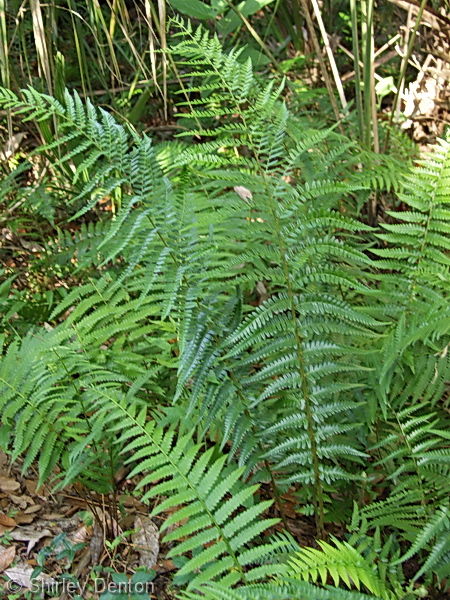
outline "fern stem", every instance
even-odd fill
[[[318,454],[316,436],[312,411],[312,405],[308,386],[303,349],[303,338],[300,332],[296,315],[296,309],[295,298],[290,273],[283,241],[273,196],[270,191],[265,172],[263,173],[264,183],[270,203],[270,209],[273,217],[281,258],[290,303],[290,307],[296,342],[296,349],[303,399],[305,403],[305,414],[307,422],[307,433],[311,446],[312,463],[315,483],[313,491],[313,500],[318,539],[325,539],[324,522],[324,504],[322,483],[320,475],[320,466]]]
[[[268,459],[264,459],[264,464],[270,476],[272,492],[277,502],[281,518],[286,529],[291,535],[293,535],[290,529],[282,502],[280,493]],[[244,411],[253,425],[253,422],[251,413],[246,404],[246,400],[238,383],[233,373],[229,369],[228,371],[230,379],[235,383],[237,392],[241,400],[242,404],[246,407]],[[265,452],[260,441],[257,444],[261,452]]]
[[[291,535],[293,535],[291,531],[283,505],[281,496],[272,471],[269,463],[267,459],[265,459],[264,462],[265,467],[269,473],[271,481],[271,487],[277,503],[277,505],[281,518],[286,529]]]

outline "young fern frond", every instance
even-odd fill
[[[290,557],[288,574],[292,577],[296,577],[316,583],[320,578],[322,585],[326,584],[329,577],[333,579],[334,585],[338,586],[341,580],[349,588],[354,586],[359,590],[362,584],[370,592],[385,600],[394,600],[396,596],[387,590],[384,583],[380,578],[373,565],[369,564],[358,551],[347,543],[334,540],[334,546],[320,540],[319,544],[321,549],[317,550],[313,548],[304,548],[296,554]]]
[[[209,584],[201,587],[202,598],[206,600],[382,600],[377,596],[335,588],[328,586],[324,588],[316,586],[308,582],[296,580],[286,576],[274,583],[258,584],[239,587],[233,591],[218,584]],[[180,600],[198,600],[198,593],[185,592],[177,596]]]

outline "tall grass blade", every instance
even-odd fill
[[[341,79],[339,73],[329,41],[328,36],[323,21],[321,13],[317,0],[311,0],[313,8],[319,27],[329,62],[331,68],[342,107],[345,111],[347,104]]]
[[[54,78],[51,60],[51,52],[48,48],[40,0],[30,0],[30,5],[35,46],[37,51],[39,64],[42,73],[46,83],[49,94],[53,96],[53,84]]]
[[[352,29],[352,42],[355,77],[355,93],[357,113],[359,136],[361,142],[364,138],[364,125],[363,118],[362,95],[360,73],[360,61],[359,42],[358,21],[358,17],[356,0],[350,0],[350,6]]]
[[[8,44],[6,20],[6,0],[0,0],[0,73],[2,86],[8,89],[10,88],[10,74],[9,67]],[[11,139],[13,133],[12,126],[12,121],[11,110],[6,111],[7,118],[8,138]]]

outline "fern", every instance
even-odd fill
[[[295,580],[287,577],[281,581],[276,583],[261,585],[244,586],[234,590],[228,589],[218,584],[210,584],[202,586],[201,591],[205,600],[375,600],[379,597],[335,588],[327,587],[326,589],[317,587],[307,582]],[[182,600],[197,600],[198,596],[190,592],[186,592],[176,597]]]
[[[385,231],[378,235],[385,247],[372,249],[382,258],[375,264],[389,273],[380,275],[380,288],[374,294],[377,300],[377,307],[368,306],[367,312],[390,323],[380,351],[381,362],[376,360],[376,376],[373,384],[374,400],[382,410],[383,417],[375,426],[371,452],[379,459],[374,462],[372,473],[375,477],[382,473],[386,476],[389,487],[388,497],[364,507],[361,512],[372,530],[380,527],[394,532],[411,547],[403,556],[411,556],[420,549],[428,569],[419,569],[416,576],[430,575],[432,568],[441,569],[447,552],[444,532],[433,544],[425,532],[432,532],[437,516],[445,514],[448,497],[448,416],[445,409],[446,383],[449,375],[447,299],[448,261],[446,236],[448,231],[446,204],[448,197],[449,158],[450,144],[442,139],[438,145],[405,180],[404,192],[398,195],[408,210],[389,213],[397,222],[382,225]],[[398,551],[393,565],[403,562]]]
[[[0,90],[0,104],[27,119],[47,120],[56,128],[54,139],[39,150],[71,181],[71,218],[81,225],[75,234],[61,227],[48,249],[55,250],[62,269],[77,261],[76,279],[46,320],[46,325],[9,344],[0,363],[0,409],[2,413],[2,446],[24,459],[24,472],[37,459],[41,484],[59,467],[58,486],[77,480],[102,493],[111,492],[115,469],[126,462],[141,479],[138,489],[145,501],[159,497],[152,514],[171,512],[162,527],[177,526],[166,538],[180,567],[176,582],[189,586],[183,597],[240,598],[367,598],[364,594],[324,586],[329,578],[388,599],[403,593],[403,583],[392,583],[401,564],[411,556],[425,557],[416,579],[431,568],[444,581],[448,554],[448,420],[441,402],[449,378],[447,284],[449,142],[442,142],[434,155],[407,177],[404,186],[389,171],[396,162],[362,155],[356,145],[330,129],[315,129],[292,113],[283,99],[284,81],[261,82],[236,51],[224,53],[218,39],[177,20],[170,56],[190,79],[178,111],[193,126],[175,142],[156,148],[151,139],[120,124],[108,113],[66,91],[63,103],[28,88],[21,99],[8,90]],[[283,518],[283,491],[294,492],[303,513],[314,513],[319,537],[324,537],[328,506],[349,508],[358,495],[361,530],[346,541],[320,542],[321,550],[302,549],[284,565],[289,543],[261,536],[279,520],[267,516],[273,501],[259,498],[260,483],[268,483]],[[379,186],[402,190],[398,198],[411,209],[388,215],[400,223],[385,223],[383,232],[376,232],[348,214],[371,194],[370,177]],[[5,305],[14,288],[11,280],[0,288]],[[89,213],[103,216],[95,225],[83,222]],[[375,482],[381,474],[386,482],[381,492]]]
[[[72,312],[58,328],[23,339],[22,344],[12,343],[0,365],[1,405],[3,426],[9,431],[14,425],[13,448],[13,459],[27,450],[27,456],[23,466],[25,471],[39,455],[40,482],[47,479],[57,462],[73,449],[69,442],[79,443],[83,439],[85,449],[95,440],[101,442],[104,428],[96,415],[89,419],[92,390],[96,387],[115,388],[124,392],[131,386],[131,400],[145,402],[138,397],[145,391],[147,402],[152,396],[155,403],[166,394],[157,381],[162,377],[170,388],[170,368],[175,369],[176,363],[169,340],[173,335],[173,328],[167,325],[158,327],[151,321],[157,311],[150,301],[142,307],[137,300],[132,301],[124,291],[113,291],[106,278],[74,290],[57,309],[57,314],[71,308]],[[96,481],[97,476],[91,475],[91,485]],[[77,462],[72,455],[72,464]],[[78,472],[83,470],[79,464]]]
[[[159,304],[160,318],[176,321],[180,351],[178,379],[174,401],[186,403],[205,435],[221,418],[226,424],[221,447],[231,440],[231,458],[240,447],[238,461],[259,479],[265,479],[268,468],[274,485],[308,484],[319,530],[323,532],[325,508],[324,487],[352,477],[346,465],[363,460],[365,453],[349,436],[353,427],[344,417],[354,405],[350,400],[359,368],[353,358],[364,355],[364,344],[377,336],[378,322],[344,299],[344,295],[364,294],[368,288],[361,272],[370,261],[351,236],[365,227],[336,210],[342,197],[362,188],[357,178],[343,183],[329,176],[340,152],[352,146],[331,131],[303,131],[280,99],[282,84],[259,85],[249,63],[241,64],[234,53],[224,54],[217,39],[210,39],[201,29],[194,32],[178,23],[183,40],[173,47],[174,56],[193,72],[194,84],[188,93],[198,95],[190,114],[199,125],[198,134],[214,135],[214,140],[190,146],[176,154],[171,181],[164,177],[150,139],[127,132],[106,113],[66,93],[64,106],[31,90],[25,93],[25,103],[7,93],[0,102],[23,113],[56,116],[63,136],[44,149],[47,153],[58,145],[67,148],[59,162],[75,162],[74,185],[86,181],[73,203],[85,203],[75,216],[81,216],[108,194],[116,213],[99,248],[106,265],[121,257],[128,263],[114,285],[119,289],[128,278],[128,290],[144,304],[152,296]],[[243,319],[241,293],[248,294],[257,280],[265,280],[271,289],[271,300]],[[256,201],[248,205],[232,189],[238,185],[247,185]],[[213,129],[201,123],[226,114],[229,121]],[[210,79],[206,85],[194,82],[200,64]],[[235,154],[233,148],[246,145],[249,156]],[[291,175],[299,179],[295,187],[286,182]],[[74,323],[78,314],[75,310],[66,324]],[[255,374],[253,354],[260,366]],[[96,326],[96,314],[91,317],[92,327]],[[230,299],[230,285],[237,293]],[[336,388],[335,377],[344,378]]]
[[[450,555],[450,531],[449,510],[447,506],[443,506],[436,511],[414,539],[413,543],[406,553],[393,564],[404,562],[429,546],[429,553],[424,563],[414,576],[414,581],[431,571],[437,574],[440,581],[447,579],[450,572],[449,564],[448,560]]]
[[[362,584],[370,592],[387,600],[393,599],[394,595],[386,590],[384,583],[374,569],[357,550],[347,543],[334,540],[334,546],[324,542],[319,542],[320,550],[309,548],[304,548],[290,559],[289,563],[292,574],[307,581],[311,579],[314,583],[320,579],[322,584],[326,584],[328,577],[332,578],[336,588],[341,580],[348,587],[354,586],[359,590]]]
[[[389,247],[372,249],[374,253],[381,257],[377,264],[380,269],[395,270],[395,275],[387,274],[382,277],[383,286],[382,293],[387,299],[385,313],[393,322],[390,334],[386,339],[383,351],[385,357],[380,375],[381,388],[389,390],[395,368],[408,355],[409,349],[414,348],[415,360],[420,360],[420,343],[425,344],[424,352],[437,351],[444,348],[446,343],[437,341],[448,333],[445,293],[447,286],[449,262],[447,254],[448,242],[446,238],[450,213],[445,209],[448,198],[448,183],[450,163],[450,142],[442,139],[431,155],[421,162],[421,166],[414,169],[406,179],[403,192],[398,197],[410,209],[402,212],[389,212],[390,216],[402,222],[382,225],[385,232],[377,234]],[[436,361],[436,377],[432,378],[431,383],[444,380],[448,361]],[[439,399],[443,387],[439,385],[433,388],[432,398]],[[389,286],[389,294],[385,295],[385,286]],[[407,368],[408,360],[406,360],[403,369]]]
[[[117,441],[125,453],[134,451],[129,461],[136,464],[130,476],[150,472],[141,479],[138,488],[157,482],[143,496],[143,501],[160,495],[168,497],[153,510],[152,515],[178,507],[163,524],[163,530],[172,525],[179,525],[174,531],[165,536],[165,541],[184,540],[169,552],[168,556],[176,556],[189,552],[194,554],[177,573],[177,577],[190,576],[189,587],[197,587],[204,582],[216,579],[226,585],[257,580],[277,571],[278,565],[263,564],[249,569],[243,569],[263,560],[267,555],[283,545],[282,541],[274,541],[249,547],[263,531],[277,523],[279,519],[261,519],[262,513],[271,505],[271,501],[255,501],[254,496],[259,486],[247,486],[241,480],[244,469],[226,465],[226,455],[217,456],[217,449],[212,447],[200,454],[201,444],[193,444],[191,433],[176,437],[173,431],[164,431],[145,419],[145,411],[129,410],[122,400],[109,397],[109,404],[116,407],[109,414],[110,427],[112,431],[124,432]]]

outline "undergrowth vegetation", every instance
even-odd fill
[[[173,581],[178,598],[191,599],[407,600],[446,590],[450,574],[449,449],[448,382],[450,378],[448,285],[450,141],[443,141],[412,169],[400,143],[387,155],[372,152],[332,128],[315,128],[309,115],[291,110],[284,98],[286,81],[263,82],[237,51],[224,52],[218,38],[177,20],[171,23],[176,32],[166,52],[191,83],[180,92],[179,112],[191,128],[175,140],[155,145],[150,137],[118,122],[110,112],[68,90],[59,99],[27,87],[20,96],[7,88],[0,89],[0,106],[23,120],[34,120],[52,135],[23,164],[13,165],[0,190],[5,213],[21,211],[10,232],[13,238],[28,227],[28,243],[35,246],[18,275],[6,266],[0,293],[4,331],[0,373],[1,445],[23,461],[23,472],[37,464],[40,480],[61,488],[74,482],[101,494],[114,494],[114,474],[125,464],[139,481],[136,491],[155,515],[168,512],[163,528],[179,567]],[[292,535],[284,506],[286,495],[294,498],[298,520],[314,518],[318,544],[303,548]],[[380,228],[367,225],[362,210],[373,193],[393,194],[395,207]],[[29,173],[44,156],[51,176],[30,186]]]

